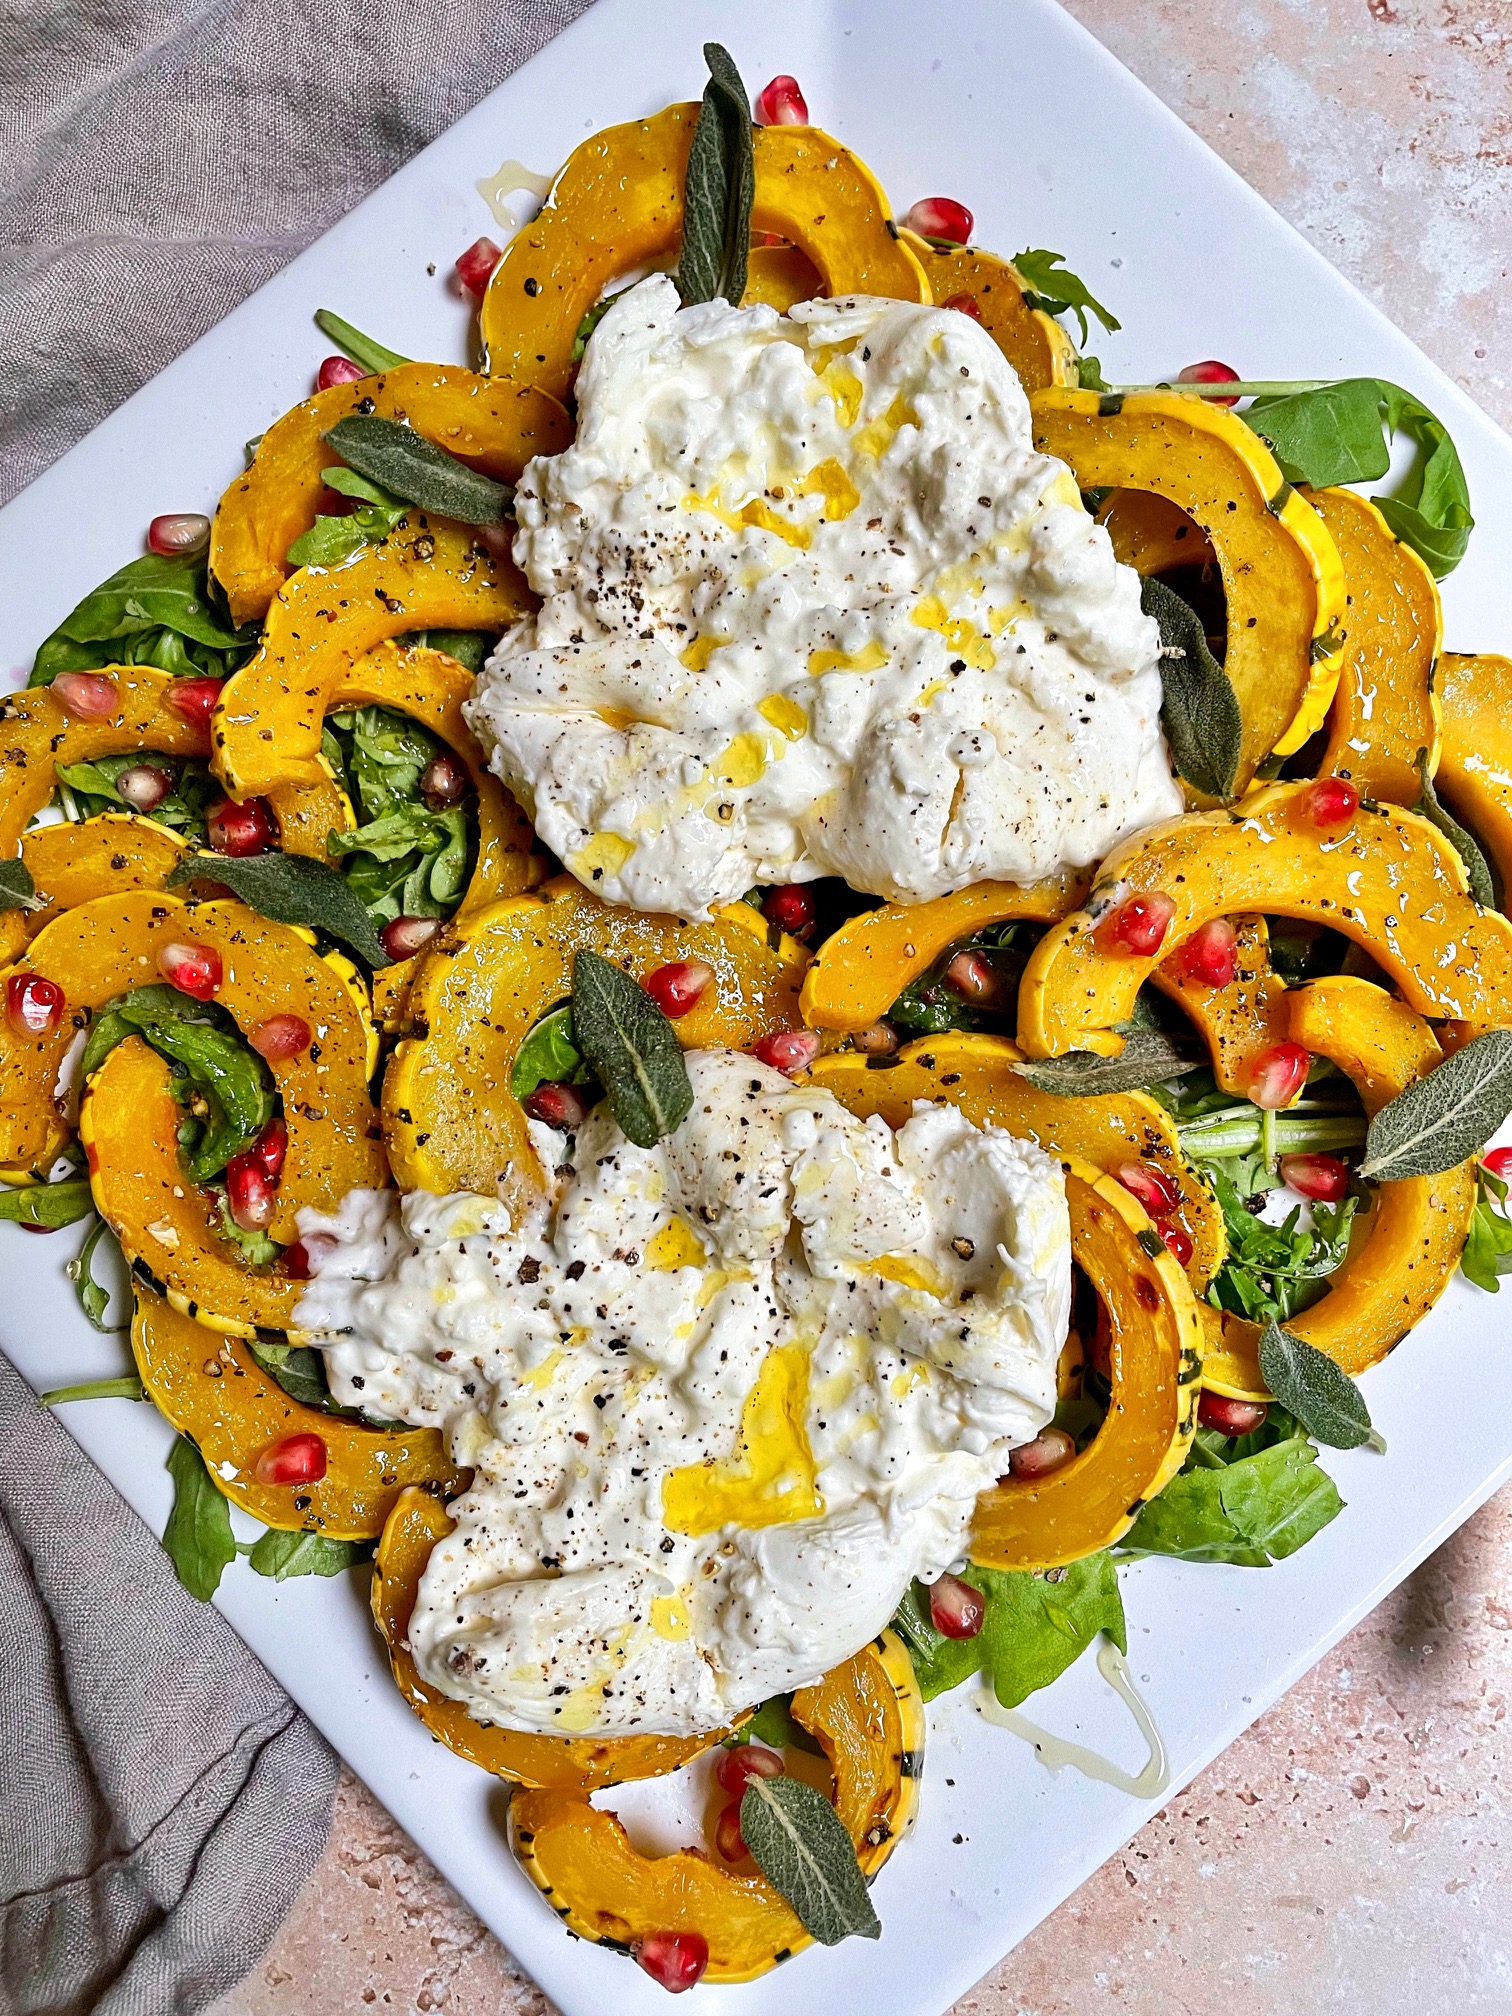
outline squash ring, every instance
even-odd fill
[[[979,320],[1014,369],[1027,395],[1051,386],[1080,387],[1077,350],[1069,335],[1049,313],[1029,305],[1030,290],[1012,263],[980,248],[963,246],[939,251],[926,239],[906,227],[900,230],[901,239],[916,256],[928,280],[935,304],[944,304],[964,294],[976,304]]]
[[[1268,927],[1264,915],[1243,915],[1232,918],[1236,944],[1236,971],[1234,981],[1218,989],[1183,973],[1178,953],[1154,968],[1151,978],[1156,987],[1184,1010],[1206,1043],[1217,1085],[1238,1097],[1248,1098],[1256,1061],[1263,1052],[1289,1036],[1289,1021],[1286,982],[1269,964]]]
[[[1490,856],[1505,899],[1512,888],[1512,659],[1500,655],[1445,653],[1440,661],[1439,690],[1443,713],[1441,757],[1434,783],[1454,815],[1470,826]]]

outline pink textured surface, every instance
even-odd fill
[[[1512,1944],[1504,1935],[1512,1862],[1502,1744],[1512,1661],[1512,1492],[1497,1499],[959,2005],[955,2016],[1080,2016],[1097,2001],[1127,2016],[1293,2016],[1298,2009],[1408,2016],[1452,2006],[1464,2016],[1512,2012]],[[1193,0],[1070,0],[1072,11],[1504,425],[1512,418],[1512,0],[1243,0],[1220,10]],[[275,1945],[249,1979],[215,2005],[214,2016],[318,2016],[375,2009],[485,2016],[550,2016],[550,2006],[376,1803],[346,1779],[327,1851]]]

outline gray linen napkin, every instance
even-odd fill
[[[588,0],[348,0],[0,0],[0,500],[7,498],[582,11]],[[325,1841],[336,1768],[332,1754],[220,1618],[180,1590],[156,1541],[0,1358],[0,2011],[5,2016],[191,2016],[237,1980],[263,1952]]]

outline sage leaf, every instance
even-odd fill
[[[1141,584],[1141,608],[1158,622],[1161,640],[1162,724],[1177,770],[1195,789],[1218,799],[1232,796],[1242,747],[1244,718],[1228,675],[1209,651],[1201,622],[1189,604],[1165,584],[1149,576]]]
[[[1372,1427],[1368,1408],[1357,1386],[1333,1359],[1272,1321],[1265,1326],[1259,1345],[1259,1365],[1263,1381],[1277,1401],[1287,1409],[1316,1440],[1336,1449],[1351,1449],[1366,1443],[1384,1453],[1385,1441]]]
[[[1377,1181],[1438,1174],[1478,1155],[1512,1110],[1512,1031],[1494,1028],[1478,1036],[1410,1086],[1372,1117],[1360,1175]]]
[[[349,466],[389,493],[426,511],[470,525],[499,524],[512,513],[513,488],[475,470],[402,423],[376,414],[349,416],[328,429],[323,438]]]
[[[207,1602],[215,1592],[225,1568],[236,1558],[237,1547],[232,1533],[229,1504],[213,1482],[197,1445],[180,1433],[170,1451],[166,1464],[175,1486],[175,1497],[162,1540],[181,1584],[196,1598]]]
[[[42,900],[36,896],[34,881],[24,861],[19,856],[0,862],[0,911],[19,909],[28,910],[42,907]]]
[[[705,43],[704,54],[710,73],[689,155],[685,181],[683,236],[676,281],[684,306],[720,298],[737,306],[745,293],[755,180],[753,137],[748,95],[732,58],[720,43]]]
[[[1428,752],[1424,749],[1418,752],[1417,765],[1423,793],[1414,810],[1433,824],[1449,841],[1459,855],[1465,869],[1470,892],[1475,901],[1487,908],[1496,908],[1493,880],[1485,855],[1472,835],[1454,819],[1438,798],[1428,763]]]
[[[83,1313],[94,1329],[105,1334],[111,1334],[125,1328],[125,1323],[112,1324],[105,1320],[110,1300],[111,1290],[95,1280],[92,1271],[92,1262],[95,1249],[104,1237],[109,1236],[119,1259],[120,1251],[104,1218],[98,1220],[87,1236],[79,1253],[66,1267],[66,1272],[73,1285]]]
[[[381,373],[412,360],[369,337],[332,311],[323,309],[315,312],[314,320],[319,329],[334,342],[341,353],[371,373]]]
[[[208,876],[226,884],[240,900],[274,921],[320,930],[348,947],[373,968],[392,963],[366,911],[340,872],[314,858],[275,851],[253,856],[233,857],[202,851],[193,853],[171,873],[169,887]]]
[[[1025,298],[1028,306],[1055,315],[1069,311],[1077,317],[1081,343],[1086,344],[1089,334],[1087,311],[1094,315],[1107,333],[1114,333],[1122,327],[1118,319],[1092,295],[1086,285],[1077,275],[1065,268],[1062,254],[1042,249],[1027,249],[1014,257],[1011,264],[1031,291]],[[1099,382],[1093,389],[1108,389]]]
[[[39,1404],[50,1407],[82,1400],[111,1397],[122,1398],[137,1402],[145,1401],[148,1397],[145,1387],[139,1376],[132,1374],[97,1380],[49,1390],[39,1395]]]
[[[332,1578],[365,1557],[370,1550],[362,1543],[334,1540],[315,1532],[268,1529],[251,1547],[248,1556],[250,1566],[258,1575],[277,1581],[312,1575]]]
[[[1184,1054],[1162,1030],[1134,1029],[1126,1035],[1124,1048],[1116,1058],[1085,1051],[1072,1051],[1054,1058],[1016,1063],[1013,1068],[1039,1090],[1065,1097],[1082,1097],[1138,1090],[1199,1068],[1198,1061]]]
[[[35,1184],[0,1190],[0,1220],[40,1226],[55,1230],[76,1222],[94,1211],[94,1202],[88,1179],[80,1177],[53,1183]]]
[[[615,1118],[626,1136],[637,1145],[647,1149],[676,1128],[691,1108],[693,1094],[683,1055],[670,1021],[629,974],[586,948],[573,954],[573,1031],[575,1044],[607,1091]]]
[[[867,1892],[854,1845],[830,1802],[816,1789],[792,1777],[749,1778],[740,1809],[740,1832],[763,1875],[787,1900],[811,1936],[831,1947],[851,1935],[880,1938],[881,1926]]]

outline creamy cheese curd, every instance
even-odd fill
[[[482,1719],[525,1731],[610,1734],[703,1732],[774,1693],[814,1680],[880,1631],[915,1573],[932,1579],[962,1553],[975,1499],[1050,1417],[1070,1295],[1069,1219],[1058,1165],[1034,1144],[972,1124],[951,1106],[921,1108],[899,1132],[851,1117],[826,1090],[800,1087],[745,1055],[714,1050],[688,1055],[695,1105],[675,1133],[648,1151],[630,1144],[602,1104],[581,1127],[554,1201],[519,1227],[495,1200],[357,1190],[334,1217],[301,1211],[301,1233],[335,1236],[295,1318],[321,1342],[336,1398],[386,1417],[442,1428],[475,1482],[451,1507],[457,1528],[432,1551],[408,1633],[420,1674]]]
[[[958,313],[869,298],[735,309],[720,301],[681,310],[672,281],[656,275],[615,303],[590,341],[578,384],[579,428],[571,448],[528,465],[518,490],[515,556],[544,605],[504,637],[479,679],[467,718],[552,851],[607,901],[697,916],[763,882],[841,875],[853,888],[898,901],[924,900],[990,877],[1023,881],[1099,860],[1124,833],[1182,810],[1159,726],[1158,631],[1063,464],[1033,451],[1028,401],[1011,366],[977,323]]]

